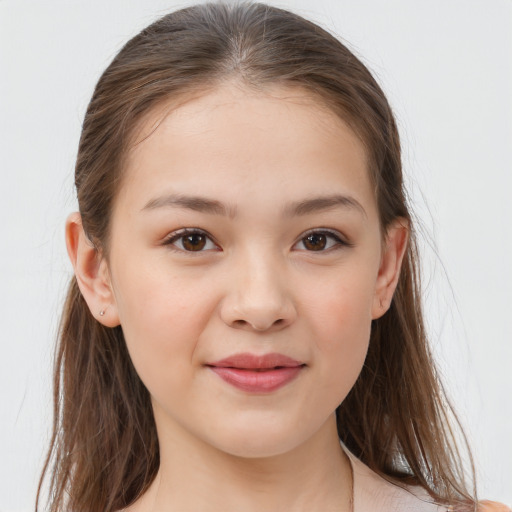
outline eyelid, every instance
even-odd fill
[[[194,228],[186,227],[174,231],[165,236],[165,237],[162,241],[162,245],[166,246],[172,250],[180,253],[184,253],[192,255],[197,255],[206,252],[212,251],[212,249],[208,249],[199,251],[187,251],[178,247],[174,245],[174,242],[185,236],[192,234],[198,234],[203,235],[207,238],[216,246],[216,250],[222,250],[217,242],[214,237],[204,230],[200,228]]]
[[[187,251],[174,245],[174,243],[181,238],[190,234],[198,234],[203,235],[211,241],[216,247],[218,251],[223,251],[213,236],[206,231],[200,228],[192,228],[188,227],[176,230],[168,234],[162,241],[162,245],[167,246],[172,250],[182,253],[192,254],[197,255],[201,253],[210,251],[213,249],[209,249],[197,251]],[[355,245],[348,240],[347,237],[340,232],[330,228],[313,228],[302,233],[293,244],[292,249],[309,235],[314,234],[323,234],[335,239],[336,242],[333,246],[321,251],[309,251],[302,249],[307,252],[328,252],[332,249],[347,247],[352,247]]]
[[[304,251],[309,252],[315,252],[322,253],[328,252],[332,249],[347,247],[349,248],[355,245],[347,239],[347,237],[340,232],[336,230],[329,228],[314,228],[306,231],[301,234],[293,245],[293,247],[300,243],[303,239],[312,234],[321,234],[330,236],[335,239],[337,243],[331,247],[327,249],[320,251],[307,251],[305,248]]]

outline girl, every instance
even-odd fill
[[[51,475],[49,510],[150,512],[155,511],[416,511],[477,510],[476,494],[467,482],[453,434],[450,410],[436,375],[425,334],[421,310],[414,228],[403,189],[398,132],[389,104],[371,74],[348,49],[318,26],[286,11],[259,4],[207,4],[184,9],[163,17],[127,43],[99,80],[84,121],[75,174],[80,212],[69,216],[66,226],[67,248],[74,270],[63,317],[55,373],[55,422],[49,455],[43,473]]]

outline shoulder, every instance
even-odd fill
[[[432,499],[424,489],[417,487],[401,487],[390,482],[379,476],[348,451],[347,452],[352,464],[353,476],[354,512],[448,512],[447,508],[433,502]]]
[[[478,507],[479,512],[512,512],[511,508],[501,503],[489,501],[485,500],[487,501],[483,501],[479,502],[479,509]]]
[[[353,472],[354,512],[458,512],[452,507],[448,507],[435,503],[427,492],[422,487],[401,487],[386,480],[375,473],[345,448],[344,448],[351,462]],[[512,512],[511,508],[500,503],[488,501],[479,502],[478,512]]]

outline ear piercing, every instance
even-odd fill
[[[100,311],[99,314],[100,316],[104,316],[105,312],[105,309],[104,309]]]

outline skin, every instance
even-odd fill
[[[511,510],[509,507],[503,504],[496,502],[485,500],[480,503],[479,510],[482,512],[510,512]]]
[[[104,259],[85,238],[78,213],[70,216],[66,227],[68,251],[82,292],[94,316],[107,327],[121,324],[135,368],[151,394],[161,453],[161,470],[148,491],[128,510],[136,512],[157,510],[202,511],[349,511],[352,485],[350,463],[339,445],[334,410],[343,401],[360,373],[367,352],[371,321],[386,313],[396,286],[407,239],[407,226],[400,218],[382,234],[363,144],[344,122],[301,89],[270,88],[262,92],[250,91],[234,83],[227,83],[174,109],[167,104],[148,115],[141,133],[148,136],[131,150],[112,216],[109,260]],[[260,355],[277,351],[306,365],[295,379],[271,393],[247,393],[223,381],[204,364],[241,352]],[[175,195],[200,197],[221,202],[225,212],[202,211],[165,200]],[[198,228],[208,235],[203,251],[188,251],[176,233],[183,228]],[[337,195],[348,199],[339,204],[303,206],[305,201]],[[324,250],[312,250],[304,238],[313,230],[326,245]]]

